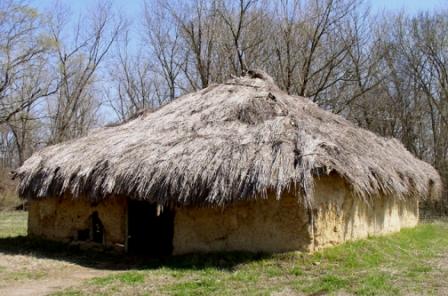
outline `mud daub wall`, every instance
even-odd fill
[[[237,251],[266,252],[275,252],[295,250],[307,250],[310,242],[308,219],[303,207],[299,206],[297,198],[290,196],[286,196],[277,201],[273,196],[265,200],[259,200],[251,202],[242,202],[223,208],[180,208],[176,210],[173,245],[175,254],[180,254],[194,252]]]
[[[29,202],[29,209],[28,233],[33,236],[38,236],[52,240],[69,241],[84,239],[79,237],[81,232],[87,232],[91,225],[91,216],[94,212],[98,212],[98,217],[103,225],[103,244],[109,246],[124,245],[126,232],[126,201],[123,199],[109,199],[104,202],[92,203],[83,199],[74,199],[68,197],[64,198],[48,198]]]
[[[332,176],[317,180],[315,186],[315,202],[313,210],[314,226],[311,228],[309,212],[300,204],[301,197],[285,194],[279,201],[274,197],[247,202],[240,202],[221,208],[195,208],[187,207],[175,209],[173,245],[173,254],[181,254],[195,252],[237,251],[268,252],[279,252],[296,250],[309,251],[351,240],[398,231],[404,227],[412,227],[417,224],[419,215],[418,202],[414,200],[398,201],[388,198],[374,199],[369,206],[353,196],[348,186],[342,179]],[[67,198],[49,198],[29,202],[29,234],[55,240],[71,241],[79,239],[79,231],[89,229],[92,214],[96,211],[104,227],[103,243],[108,246],[125,245],[126,236],[127,206],[126,198],[118,199],[110,198],[103,202],[93,203],[82,199]],[[312,229],[314,233],[314,241],[311,237]]]
[[[310,251],[352,240],[399,231],[402,227],[414,227],[418,222],[418,204],[417,200],[399,201],[389,198],[382,198],[376,199],[369,205],[358,199],[353,197],[349,187],[341,178],[331,176],[318,179],[315,185],[315,202],[313,210],[314,224],[314,246],[311,237],[311,227],[308,213],[299,203],[300,198],[289,195],[283,196],[279,201],[272,197],[266,200],[259,200],[252,202],[243,202],[223,209],[207,208],[181,208],[176,210],[174,241],[174,253],[179,254],[193,252],[201,252],[242,250],[256,252],[278,252],[295,250]]]
[[[331,245],[335,245],[344,241],[358,239],[367,237],[371,235],[379,235],[398,231],[403,228],[408,227],[413,227],[418,223],[419,217],[419,212],[418,201],[414,200],[399,201],[392,198],[385,197],[372,200],[369,206],[358,198],[354,198],[348,187],[342,179],[325,177],[320,180],[315,192],[316,199],[315,240],[315,245],[316,249]]]

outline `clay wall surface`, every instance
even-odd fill
[[[269,198],[234,203],[223,208],[208,208],[180,207],[175,209],[173,247],[173,254],[181,254],[195,252],[239,251],[264,252],[280,252],[296,250],[310,251],[352,240],[399,231],[405,227],[414,227],[418,222],[418,201],[414,200],[399,201],[392,198],[382,197],[372,199],[368,204],[353,196],[348,185],[341,178],[330,176],[316,180],[313,207],[314,241],[311,234],[310,212],[303,207],[300,198],[288,193],[278,200],[271,194]],[[104,245],[126,245],[127,205],[126,199],[110,198],[103,202],[92,203],[83,199],[67,198],[48,198],[29,202],[29,234],[55,240],[72,241],[78,239],[79,230],[88,229],[91,214],[96,211],[104,227]]]
[[[349,240],[353,240],[363,238],[374,235],[380,235],[398,231],[403,228],[410,227],[414,227],[418,222],[419,209],[417,200],[413,199],[403,200],[398,200],[388,197],[378,197],[371,200],[368,204],[352,195],[347,184],[341,178],[323,177],[317,183],[315,187],[315,202],[314,206],[315,220],[315,247],[318,249],[330,245],[334,245]]]
[[[175,254],[195,252],[237,251],[266,252],[277,252],[295,250],[306,250],[309,246],[310,238],[309,234],[308,219],[303,207],[299,205],[297,198],[290,196],[285,196],[277,201],[273,196],[267,199],[247,202],[242,202],[222,208],[180,208],[176,209],[173,245]]]
[[[32,236],[38,236],[52,240],[69,241],[78,240],[79,231],[89,229],[90,225],[90,216],[96,211],[100,220],[104,227],[104,239],[103,241],[105,245],[113,246],[116,244],[124,244],[126,235],[126,199],[109,199],[103,202],[94,203],[81,199],[73,199],[69,197],[63,198],[48,198],[30,201],[29,208],[28,233]]]

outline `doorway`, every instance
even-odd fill
[[[172,254],[173,249],[174,219],[174,211],[167,208],[162,208],[156,204],[145,201],[129,200],[128,205],[128,230],[127,249],[129,254],[141,255],[153,257],[167,256]]]

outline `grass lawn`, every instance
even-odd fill
[[[27,212],[23,211],[0,211],[0,238],[2,238],[26,235],[27,229]]]
[[[52,291],[52,295],[328,295],[448,295],[448,223],[437,222],[429,224],[422,224],[413,229],[406,229],[398,233],[382,237],[376,237],[348,243],[313,254],[290,253],[271,255],[240,253],[184,256],[154,261],[149,259],[114,257],[79,251],[68,252],[65,246],[56,247],[52,244],[49,252],[47,243],[36,243],[23,238],[12,238],[0,239],[0,254],[11,254],[18,248],[17,253],[44,258],[59,262],[70,262],[96,270],[103,270],[103,274],[86,279],[70,287]],[[15,228],[18,236],[24,233],[24,227],[6,227],[4,221],[13,219],[20,225],[24,225],[25,214],[0,213],[0,237],[11,236]],[[0,267],[0,279],[5,280],[1,275],[8,271],[8,267]],[[20,280],[27,285],[26,277]]]

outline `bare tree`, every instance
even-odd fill
[[[277,23],[274,46],[273,50],[275,59],[271,61],[272,72],[280,76],[276,78],[289,93],[310,97],[315,101],[319,102],[328,89],[347,79],[345,63],[349,53],[355,42],[346,32],[344,26],[352,10],[356,9],[357,1],[335,0],[318,0],[302,1],[298,0],[290,1],[284,0],[277,9],[280,19]]]
[[[260,58],[264,51],[263,46],[268,37],[267,30],[270,18],[268,8],[265,2],[257,0],[249,0],[227,1],[223,0],[218,2],[217,13],[223,22],[221,34],[226,37],[221,39],[222,51],[219,53],[228,57],[228,62],[231,67],[229,72],[239,75],[251,67],[261,67]]]
[[[34,138],[35,127],[38,123],[33,109],[39,104],[40,99],[53,94],[58,90],[58,86],[49,72],[49,56],[53,45],[45,31],[46,18],[36,10],[32,8],[24,2],[16,0],[5,0],[0,3],[0,122],[2,137],[2,157],[6,160],[5,165],[12,166],[20,165],[32,152],[35,144]]]
[[[402,26],[405,30],[400,39],[399,48],[403,55],[403,61],[406,66],[407,71],[405,72],[412,81],[415,94],[419,96],[426,104],[426,110],[421,110],[427,113],[428,122],[427,133],[431,138],[431,146],[430,155],[435,166],[448,178],[448,64],[448,52],[446,46],[448,43],[448,38],[445,33],[448,28],[448,12],[444,12],[431,15],[421,14],[412,19],[406,19],[402,20]]]
[[[181,29],[181,36],[185,45],[183,52],[185,59],[185,63],[183,63],[183,74],[190,84],[191,89],[195,90],[204,88],[208,86],[211,80],[214,80],[213,76],[216,72],[213,71],[213,66],[216,61],[218,30],[217,30],[219,22],[217,15],[216,5],[216,1],[195,0],[190,4],[185,2],[181,14],[178,8],[179,3],[169,3],[165,6],[168,11],[176,22],[178,22]]]
[[[159,101],[173,100],[179,94],[177,89],[181,88],[179,80],[185,60],[182,54],[181,29],[178,23],[174,20],[172,15],[168,14],[163,1],[156,0],[144,2],[144,12],[143,37],[150,50],[148,58],[154,58],[158,62],[155,71],[166,83],[166,91],[159,87],[161,97]]]
[[[122,27],[122,22],[114,18],[110,3],[101,2],[92,14],[80,18],[74,28],[73,37],[68,40],[64,39],[67,28],[67,11],[61,8],[51,18],[49,29],[55,46],[55,71],[60,88],[54,97],[49,98],[50,126],[51,132],[50,143],[55,143],[85,134],[94,122],[95,112],[98,108],[98,96],[95,92],[94,85],[99,66],[104,60],[112,45],[116,40]]]
[[[161,97],[157,89],[158,84],[153,75],[155,66],[151,64],[149,60],[145,58],[140,50],[134,55],[128,51],[130,42],[129,31],[125,31],[117,44],[115,52],[115,58],[109,70],[109,75],[113,84],[113,89],[110,91],[106,91],[107,100],[109,104],[114,111],[120,121],[124,121],[138,112],[148,108],[152,109],[156,108],[162,104]]]
[[[105,101],[119,119],[123,120],[145,108],[157,108],[187,92],[204,88],[252,68],[263,68],[272,75],[280,87],[289,93],[308,97],[323,107],[344,116],[358,125],[384,136],[397,137],[415,155],[434,164],[448,181],[448,34],[448,13],[444,11],[411,16],[404,13],[372,15],[363,0],[284,0],[278,1],[256,0],[147,0],[143,3],[143,20],[139,27],[127,26],[113,15],[110,2],[101,2],[91,15],[80,17],[76,22],[73,16],[57,7],[46,17],[20,0],[5,0],[0,3],[0,114],[1,156],[4,165],[18,165],[37,147],[84,135],[97,122]]]
[[[44,19],[37,11],[20,1],[12,0],[0,1],[0,124],[7,123],[14,115],[27,108],[41,98],[55,92],[57,88],[44,76],[49,45],[48,41],[42,33],[41,29],[44,24]]]

